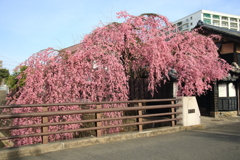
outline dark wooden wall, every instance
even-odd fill
[[[173,98],[173,82],[171,82],[161,83],[161,86],[158,86],[155,91],[153,97],[151,93],[151,92],[148,91],[148,79],[146,78],[138,78],[136,79],[130,79],[129,82],[129,96],[130,100],[137,99],[160,99],[169,98]]]

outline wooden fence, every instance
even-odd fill
[[[161,99],[141,100],[119,101],[94,102],[67,103],[49,104],[32,104],[0,106],[0,110],[5,108],[9,109],[13,108],[32,107],[43,107],[43,112],[28,113],[14,114],[0,114],[0,120],[5,119],[13,118],[34,117],[42,117],[42,124],[38,124],[15,126],[0,126],[0,130],[6,130],[27,128],[42,127],[42,132],[40,133],[28,134],[13,136],[0,137],[0,140],[6,140],[18,138],[31,137],[38,136],[42,136],[42,143],[44,144],[48,143],[48,135],[59,134],[64,133],[77,132],[90,131],[95,130],[99,138],[102,134],[101,130],[106,129],[118,127],[133,126],[138,126],[138,129],[141,133],[144,124],[166,122],[170,122],[173,127],[177,122],[183,118],[177,118],[177,115],[182,114],[181,112],[177,112],[176,109],[183,106],[175,102],[181,99]],[[78,121],[72,121],[53,123],[48,123],[48,116],[61,115],[82,114],[86,113],[95,113],[95,119],[84,120]],[[49,126],[60,125],[72,124],[83,123],[89,123],[92,122],[96,123],[95,127],[83,128],[68,130],[64,130],[49,132],[48,128]],[[86,109],[66,111],[57,111],[53,112],[48,110],[49,107],[54,106],[69,106],[72,105],[77,105],[81,106],[92,105],[98,106],[94,109]],[[126,116],[111,118],[102,118],[101,114],[105,112],[118,112],[120,111],[126,112],[129,111],[135,111],[139,114],[132,116]],[[105,121],[118,120],[131,119],[133,118],[137,119],[137,122],[133,123],[127,123],[123,124],[115,125],[102,126],[102,122]],[[122,104],[120,103],[128,104],[128,105],[132,104],[133,107],[117,108],[102,108],[102,104]],[[149,114],[143,114],[143,111],[147,110],[151,110],[153,109],[168,109],[169,112]],[[150,121],[143,122],[142,119],[148,117],[158,117],[161,116],[167,116],[167,119],[161,119]],[[160,105],[154,105],[146,106],[145,104],[149,102],[153,102],[157,104],[157,102],[169,102],[169,104]]]

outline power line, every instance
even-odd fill
[[[20,62],[13,60],[9,58],[5,57],[1,55],[0,56],[1,57],[8,59],[12,61],[14,61],[18,63],[20,63]]]
[[[1,65],[5,66],[4,65],[16,66],[18,65],[8,64],[4,63]]]
[[[16,62],[10,61],[1,60],[3,61],[3,63],[7,62],[5,63],[12,63],[16,64]]]

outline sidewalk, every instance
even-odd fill
[[[222,118],[218,118],[210,117],[202,116],[200,117],[201,119],[201,124],[205,126],[207,128],[212,128],[212,127],[220,125],[229,123],[240,122],[240,116],[232,117]]]

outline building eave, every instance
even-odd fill
[[[233,30],[225,28],[215,26],[211,25],[205,23],[200,20],[199,20],[197,24],[194,28],[195,29],[200,29],[198,32],[201,32],[201,29],[206,33],[205,34],[209,33],[214,34],[219,34],[223,37],[228,39],[232,41],[239,42],[240,42],[240,32],[238,31]]]

